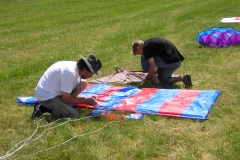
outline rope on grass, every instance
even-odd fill
[[[53,122],[46,125],[39,126],[39,124],[40,120],[38,121],[37,126],[35,130],[32,135],[25,139],[21,141],[15,145],[8,151],[7,152],[4,156],[0,157],[0,160],[7,158],[11,156],[21,149],[22,148],[27,145],[41,137],[47,130],[53,129],[62,125],[68,122],[69,122],[70,119],[69,118],[63,118],[68,120],[67,121],[58,125],[54,127],[52,127],[48,129],[47,129],[44,131],[43,132],[40,136],[35,139],[31,141],[30,141],[36,133],[40,127],[41,128],[42,128],[53,124],[63,119],[59,119]],[[11,151],[16,148],[17,148],[15,151]],[[23,144],[20,146],[18,145]]]
[[[39,125],[40,119],[38,122],[37,126],[32,135],[25,139],[21,141],[12,147],[5,155],[0,157],[0,160],[6,159],[7,158],[13,155],[18,151],[24,147],[35,141],[41,137],[45,133],[49,130],[54,129],[67,123],[71,121],[79,121],[79,120],[92,117],[93,116],[89,116],[87,117],[86,117],[78,119],[73,119],[67,118],[59,119],[49,124],[40,126]],[[89,132],[84,134],[77,135],[59,144],[52,147],[50,147],[46,149],[41,150],[31,154],[19,157],[15,160],[20,159],[25,157],[29,157],[45,151],[47,151],[58,147],[69,142],[74,139],[78,137],[81,137],[98,132],[105,128],[106,127],[110,124],[113,123],[121,122],[124,120],[118,120],[120,121],[116,121],[110,122],[106,124],[102,127],[94,131]],[[34,135],[35,135],[39,128],[43,128],[47,126],[51,125],[63,119],[68,121],[66,121],[58,125],[47,129],[42,132],[37,138],[33,139],[32,139]],[[16,150],[12,151],[14,149]],[[14,148],[18,148],[16,149]]]

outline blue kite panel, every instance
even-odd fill
[[[160,89],[150,98],[144,102],[139,104],[136,109],[136,112],[152,114],[158,114],[158,112],[162,104],[172,99],[178,94],[180,90],[161,89]]]
[[[105,101],[100,103],[95,107],[99,109],[114,110],[114,107],[119,104],[120,104],[122,100],[132,96],[133,95],[140,91],[140,89],[133,87],[125,87],[127,88],[120,89],[111,96],[109,96],[104,100]]]
[[[94,85],[89,88],[85,90],[81,93],[80,94],[81,96],[90,97],[100,93],[110,88],[112,85],[104,84],[105,85],[101,84],[96,84]]]
[[[189,106],[183,111],[182,116],[183,117],[189,117],[199,119],[206,119],[207,116],[212,106],[212,103],[213,105],[220,94],[222,92],[219,90],[209,91],[211,90],[203,90]]]

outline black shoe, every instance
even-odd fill
[[[40,118],[42,115],[43,114],[40,110],[41,104],[37,102],[38,103],[35,103],[34,107],[34,111],[33,111],[32,116],[33,120],[35,118]]]
[[[183,76],[183,82],[185,86],[185,88],[189,88],[192,87],[191,75],[189,74],[187,74]]]

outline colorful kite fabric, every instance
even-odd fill
[[[224,18],[220,21],[223,23],[239,23],[240,21],[240,17],[230,17],[228,18]]]
[[[220,27],[216,27],[214,28],[210,28],[201,32],[196,36],[196,40],[201,44],[205,46],[214,47],[224,47],[236,45],[240,44],[240,31],[236,30],[232,28]]]
[[[147,75],[147,73],[143,73],[142,71],[130,71],[124,70],[118,67],[116,67],[116,73],[112,74],[108,76],[103,77],[93,80],[90,81],[90,83],[98,83],[96,84],[103,83],[105,84],[114,83],[124,84],[138,82],[143,82],[143,81]],[[182,75],[176,74],[172,74],[172,77],[178,77]]]
[[[118,67],[116,67],[116,73],[112,74],[108,76],[102,77],[101,78],[90,81],[92,83],[119,83],[123,84],[136,82],[140,82],[144,80],[147,74],[148,73],[144,73],[141,71],[129,71],[121,69]]]
[[[129,112],[148,114],[154,114],[167,116],[180,117],[205,120],[209,113],[213,105],[217,99],[221,92],[220,90],[190,90],[168,89],[144,88],[140,89],[135,87],[126,87],[114,86],[107,84],[89,84],[86,90],[85,90],[79,95],[87,97],[92,96],[97,96],[98,104],[94,106],[89,106],[81,104],[75,105],[81,107],[86,107],[103,110],[125,111]],[[18,103],[27,104],[32,104],[37,101],[31,97],[31,102],[24,100],[30,100],[25,97],[20,97],[17,99]]]

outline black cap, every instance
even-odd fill
[[[98,71],[100,70],[102,66],[101,62],[97,57],[93,55],[89,55],[89,56],[90,57],[86,58],[82,56],[81,57],[85,62],[90,70],[92,73],[93,71],[93,73],[98,75]]]

